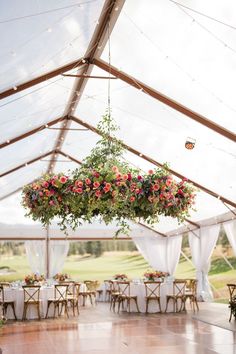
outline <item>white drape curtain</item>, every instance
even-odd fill
[[[176,269],[179,260],[181,249],[182,240],[182,236],[170,237],[142,236],[132,237],[139,251],[150,265],[153,269],[162,271],[167,272],[171,275],[173,275]]]
[[[192,260],[196,268],[196,278],[198,281],[198,289],[197,287],[198,298],[205,301],[209,301],[213,299],[213,296],[208,278],[208,274],[210,267],[210,260],[211,256],[216,244],[218,237],[220,229],[220,225],[215,225],[207,227],[202,227],[199,229],[189,233],[189,242],[192,256]]]
[[[46,248],[45,241],[43,240],[38,240],[34,241],[26,241],[25,244],[26,253],[31,270],[33,273],[46,274],[46,267],[45,256]]]
[[[63,268],[66,257],[68,253],[69,247],[69,241],[65,240],[61,240],[63,241],[50,241],[49,256],[49,278],[51,278],[56,274],[61,272]]]
[[[30,267],[32,272],[46,275],[47,272],[46,267],[46,244],[45,240],[39,241],[26,241],[25,244],[26,253]],[[57,273],[61,272],[63,268],[66,257],[68,253],[69,247],[69,241],[65,240],[59,241],[53,241],[49,240],[49,278],[51,278]]]
[[[224,229],[226,233],[228,239],[231,245],[235,256],[236,256],[236,220],[232,220],[232,221],[225,223],[224,224]]]

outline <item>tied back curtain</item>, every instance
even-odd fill
[[[233,250],[235,257],[236,255],[236,220],[234,220],[229,222],[228,222],[224,224],[224,229],[226,233],[228,239],[230,243]]]
[[[167,272],[171,275],[173,275],[176,269],[179,260],[181,249],[182,240],[182,236],[170,237],[171,238],[166,237],[144,236],[138,236],[132,238],[137,247],[139,251],[150,265],[153,269],[162,271]]]
[[[33,273],[42,274],[46,274],[46,261],[45,257],[46,253],[46,248],[45,241],[43,240],[38,240],[36,241],[26,241],[25,244],[25,248],[27,257],[31,270]]]
[[[25,244],[26,253],[31,270],[34,273],[42,274],[47,275],[46,256],[46,244],[45,240],[36,241],[26,241]],[[69,247],[69,241],[53,241],[49,240],[49,278],[52,278],[56,274],[62,271],[66,257],[68,253]]]
[[[66,257],[68,253],[69,247],[69,241],[65,240],[66,241],[62,240],[63,241],[50,241],[49,256],[49,278],[51,278],[56,274],[61,272],[63,268]]]
[[[196,268],[196,278],[198,282],[197,293],[199,298],[205,301],[209,301],[213,299],[213,294],[211,290],[210,285],[208,278],[208,274],[210,267],[210,259],[218,238],[220,228],[220,224],[207,227],[203,227],[198,230],[194,231],[194,235],[191,231],[189,234],[189,242],[192,256],[192,260]]]

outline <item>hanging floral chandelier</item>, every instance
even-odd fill
[[[151,224],[158,223],[158,215],[170,216],[176,218],[181,222],[186,218],[193,207],[196,194],[195,188],[184,179],[178,183],[169,172],[167,166],[143,173],[124,162],[124,150],[122,142],[115,137],[114,133],[118,128],[111,117],[109,109],[97,126],[102,138],[92,150],[90,155],[84,159],[80,168],[67,175],[61,173],[57,175],[48,174],[41,177],[37,182],[27,185],[23,189],[23,199],[22,204],[27,211],[26,215],[46,226],[51,223],[54,217],[60,218],[59,224],[64,231],[69,227],[75,229],[84,221],[91,223],[98,218],[108,224],[115,221],[119,228],[117,232],[127,232],[129,228],[127,220],[136,222],[140,220]]]

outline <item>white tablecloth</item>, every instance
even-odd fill
[[[20,286],[19,288],[5,288],[4,291],[5,301],[15,301],[15,310],[17,319],[22,319],[24,303],[24,294],[23,290]],[[46,315],[47,307],[47,300],[50,298],[54,298],[54,286],[46,287],[42,286],[40,290],[40,299],[41,301],[40,306],[40,310],[41,316],[43,319]],[[30,305],[27,310],[27,319],[34,319],[38,317],[36,306]],[[6,316],[9,319],[14,319],[13,311],[9,305]],[[54,316],[53,315],[54,306],[52,304],[49,309],[48,317]],[[83,292],[87,289],[85,284],[81,284],[80,292]]]
[[[135,295],[137,296],[138,304],[140,312],[144,313],[146,310],[146,302],[145,295],[146,297],[145,288],[145,284],[143,283],[137,283],[131,282],[131,295]],[[161,310],[165,312],[166,304],[166,295],[172,294],[173,292],[173,282],[165,282],[161,284],[160,293]],[[100,287],[99,289],[104,291],[102,293],[99,298],[97,294],[97,301],[107,301],[108,299],[105,294],[106,294],[106,289],[108,289],[108,285],[107,283],[103,283]],[[157,303],[158,302],[153,300],[149,302],[148,312],[154,313],[155,312],[159,311],[159,307]],[[173,312],[174,310],[172,301],[169,301],[167,312]],[[135,304],[132,300],[130,308],[131,312],[137,312],[137,309]]]

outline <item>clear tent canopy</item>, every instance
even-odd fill
[[[19,8],[16,0],[0,4],[1,51],[0,56],[0,159],[1,163],[0,178],[0,223],[24,225],[32,223],[24,215],[20,202],[20,191],[24,185],[35,180],[47,171],[64,172],[75,169],[100,138],[94,129],[107,108],[108,80],[86,76],[107,77],[110,73],[118,79],[111,81],[111,98],[112,114],[120,128],[117,135],[128,146],[124,158],[131,164],[145,170],[168,162],[176,178],[185,176],[199,188],[195,210],[182,226],[174,219],[162,217],[154,229],[164,235],[175,235],[202,225],[212,225],[236,218],[236,135],[235,103],[236,27],[236,6],[233,0],[222,1],[148,0],[105,0],[76,1],[66,0],[34,1],[24,0]],[[195,140],[194,150],[187,150],[184,145],[188,137]],[[80,75],[76,78],[62,75]]]

